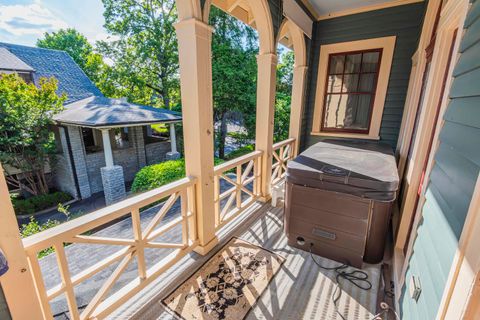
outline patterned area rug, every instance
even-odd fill
[[[244,319],[256,301],[261,295],[282,265],[284,258],[272,252],[238,238],[233,238],[188,279],[162,301],[164,305],[178,316],[185,320],[210,319],[220,319],[239,320]]]

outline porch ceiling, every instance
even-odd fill
[[[315,11],[314,14],[316,14],[319,19],[325,18],[330,16],[334,16],[350,14],[354,13],[357,11],[366,11],[378,9],[384,6],[388,6],[404,4],[408,3],[415,2],[415,0],[302,0],[307,6]]]

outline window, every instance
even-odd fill
[[[165,141],[169,139],[169,130],[168,125],[162,124],[157,124],[155,125],[151,125],[143,127],[144,138],[145,144],[155,143]]]
[[[395,43],[395,37],[380,38],[332,44],[321,46],[320,53],[314,116],[312,127],[312,134],[317,135],[370,139],[379,139],[380,127]]]
[[[31,72],[24,73],[20,73],[19,71],[18,76],[21,78],[27,83],[33,83],[33,76]]]
[[[97,143],[97,140],[95,136],[95,132],[93,129],[89,128],[82,127],[81,129],[82,131],[82,135],[86,153],[92,153],[97,152],[102,150],[101,146]]]
[[[382,49],[375,49],[373,50],[331,54],[329,58],[327,78],[327,85],[325,89],[324,104],[322,123],[322,131],[346,132],[361,133],[368,133],[371,116],[371,111],[375,96],[377,81]]]
[[[127,128],[116,128],[112,130],[113,132],[114,149],[125,149],[130,147],[129,138],[129,129]]]
[[[51,129],[52,133],[53,132],[55,144],[55,150],[57,154],[61,154],[63,153],[63,149],[62,144],[60,130],[58,126],[52,126]]]

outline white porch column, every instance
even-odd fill
[[[102,136],[104,153],[106,166],[100,169],[101,173],[103,188],[105,199],[105,204],[110,205],[124,199],[126,195],[125,183],[123,171],[123,167],[119,165],[114,165],[113,156],[109,133],[109,129],[102,129]]]
[[[195,190],[196,218],[199,242],[196,251],[201,254],[207,254],[218,242],[215,232],[214,187],[214,143],[212,81],[211,56],[211,43],[212,27],[194,18],[190,18],[179,22],[175,25],[178,41],[182,104],[184,145],[186,166],[186,174],[199,178]]]
[[[0,281],[12,319],[47,319],[52,317],[48,304],[41,305],[39,301],[30,268],[20,235],[16,218],[7,187],[2,166],[0,165],[0,201],[1,205],[0,214],[0,248],[7,260],[9,269],[4,275],[0,276]],[[44,279],[36,279],[40,282]],[[42,290],[40,285],[38,290]]]
[[[289,138],[294,138],[296,139],[294,151],[294,157],[298,154],[300,143],[301,129],[301,125],[303,109],[304,100],[305,84],[306,75],[308,67],[303,65],[301,66],[294,66],[293,73],[293,84],[291,100],[291,108],[289,130]]]
[[[103,129],[101,130],[102,134],[103,146],[105,159],[106,165],[106,167],[112,167],[114,166],[112,149],[110,140],[109,131],[108,129]]]
[[[176,139],[176,135],[174,123],[171,123],[170,126],[170,133],[171,151],[172,153],[176,153],[177,152]]]
[[[170,135],[171,151],[166,154],[166,159],[169,160],[173,160],[178,159],[180,158],[180,154],[177,150],[176,136],[175,125],[174,123],[170,123],[169,125],[170,129]]]
[[[264,152],[261,162],[261,201],[269,201],[271,197],[271,189],[270,191],[272,168],[272,155],[274,119],[274,108],[276,84],[276,70],[277,58],[276,54],[270,53],[265,54],[261,54],[257,56],[258,71],[257,90],[256,126],[256,134],[255,138],[256,150],[260,150]]]

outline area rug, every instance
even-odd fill
[[[167,308],[181,318],[187,320],[203,320],[218,319],[243,320],[248,313],[283,264],[284,258],[270,251],[238,238],[233,238],[190,277],[162,301]]]

